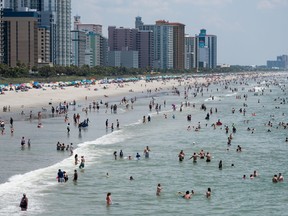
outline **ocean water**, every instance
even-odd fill
[[[279,122],[288,123],[287,116],[287,74],[280,73],[272,76],[247,76],[239,75],[237,79],[225,82],[222,75],[208,87],[190,85],[192,89],[188,90],[189,80],[185,80],[177,87],[181,92],[180,96],[173,93],[172,88],[163,87],[161,91],[146,93],[130,93],[127,98],[138,98],[131,109],[119,104],[121,97],[109,98],[90,98],[86,101],[77,101],[77,105],[68,107],[70,122],[74,113],[80,113],[82,120],[88,117],[91,122],[88,128],[80,132],[71,121],[71,131],[68,137],[63,115],[51,116],[49,104],[42,120],[43,128],[37,128],[38,119],[29,120],[27,115],[13,114],[15,131],[12,137],[6,124],[6,134],[0,136],[1,167],[0,172],[0,215],[125,215],[179,215],[183,214],[238,215],[286,215],[287,191],[287,155],[288,143],[284,141],[288,135],[286,128],[279,126]],[[67,144],[73,143],[75,153],[86,158],[85,169],[81,170],[74,163],[74,156],[69,156],[69,151],[60,152],[55,149],[57,141]],[[102,100],[119,106],[117,114],[112,113],[101,104],[99,112],[91,110],[87,115],[81,110],[93,100]],[[200,159],[195,163],[188,159],[195,152],[199,153],[201,149],[212,154],[212,159],[210,163]],[[65,183],[58,183],[56,177],[58,169],[66,170],[70,179]],[[20,212],[19,203],[24,192],[29,199],[28,212]],[[31,148],[20,149],[21,136],[31,139]],[[195,190],[195,194],[190,200],[183,199],[177,193]],[[284,175],[284,182],[273,184],[271,178],[280,172]],[[148,105],[152,100],[162,106],[158,114],[154,108],[150,113]],[[227,146],[227,138],[232,131],[232,124],[236,127],[231,146]],[[114,159],[113,151],[124,151],[124,159]],[[106,207],[106,193],[111,191],[113,204]],[[106,119],[114,123],[114,130],[104,128]],[[151,149],[149,159],[144,158],[143,151],[147,145]],[[78,170],[78,183],[72,182],[74,169]],[[185,154],[185,160],[179,163],[178,156],[181,149]],[[162,191],[160,196],[156,196],[157,183],[161,183]],[[142,118],[151,114],[151,122],[142,123]],[[204,194],[210,186],[212,195],[208,200]],[[220,119],[223,125],[215,128],[210,126]],[[260,175],[253,179],[248,178],[256,170]],[[223,168],[219,171],[218,166],[219,160],[223,160]],[[209,120],[204,119],[212,107],[212,113]],[[200,110],[201,104],[206,104],[207,111]],[[141,160],[134,160],[137,152],[141,155]],[[116,118],[120,123],[120,130],[116,129]],[[242,146],[242,152],[236,152],[237,145]],[[245,115],[239,112],[239,108],[246,109]],[[189,114],[193,117],[190,123],[186,120]],[[224,131],[225,124],[229,127],[229,134]],[[184,100],[185,87],[189,98]],[[199,123],[202,128],[198,131],[194,130]],[[176,111],[172,111],[172,104],[176,104]],[[7,114],[2,117],[9,120],[10,116]],[[274,126],[266,126],[270,120]],[[34,114],[38,108],[31,107]],[[245,173],[248,179],[241,179]],[[254,128],[254,133],[246,129]],[[132,156],[133,160],[128,160],[127,156]],[[181,102],[184,107],[180,113]],[[128,180],[131,175],[135,180]],[[28,108],[24,113],[30,113]],[[192,130],[186,130],[189,125]],[[190,103],[186,107],[185,102]]]

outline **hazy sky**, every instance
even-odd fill
[[[265,65],[268,59],[275,60],[277,55],[288,54],[288,0],[72,0],[72,16],[77,14],[81,16],[82,23],[90,23],[101,24],[103,27],[103,34],[107,37],[107,27],[113,25],[119,27],[127,27],[134,28],[135,16],[141,16],[144,24],[154,24],[156,20],[167,20],[171,22],[180,22],[186,25],[186,34],[193,35],[198,34],[201,28],[205,28],[208,34],[218,35],[218,63],[248,65]]]

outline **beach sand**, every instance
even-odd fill
[[[5,91],[5,94],[0,95],[0,107],[10,106],[11,112],[18,111],[22,109],[26,109],[38,107],[44,107],[50,104],[57,105],[61,102],[71,102],[74,100],[78,101],[88,99],[86,100],[91,100],[92,98],[96,100],[117,96],[123,95],[124,96],[132,92],[142,92],[147,91],[147,89],[155,90],[156,88],[163,87],[170,88],[178,85],[178,80],[170,80],[165,82],[159,81],[147,82],[142,80],[135,82],[117,83],[105,84],[101,84],[97,81],[95,85],[75,87],[73,86],[53,89],[50,87],[45,87],[45,89],[30,89],[24,92],[18,91]],[[4,111],[1,109],[0,114]]]
[[[99,100],[115,96],[125,96],[131,93],[143,92],[147,92],[147,90],[155,91],[157,89],[170,89],[184,84],[205,84],[221,80],[231,80],[236,78],[249,76],[251,78],[259,76],[269,76],[273,73],[261,73],[249,73],[248,75],[244,73],[226,74],[219,74],[207,75],[196,77],[191,77],[187,79],[168,79],[164,81],[162,80],[155,80],[148,82],[144,80],[133,82],[102,84],[98,81],[96,81],[95,85],[74,87],[74,86],[52,89],[52,87],[47,87],[39,89],[31,89],[25,92],[17,91],[6,91],[0,95],[0,113],[1,115],[5,114],[2,109],[4,106],[9,107],[10,105],[10,112],[19,112],[24,109],[32,109],[44,107],[50,105],[57,105],[61,102],[65,101],[69,103],[73,101],[95,100]]]

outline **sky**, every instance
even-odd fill
[[[72,0],[72,17],[77,14],[81,17],[81,23],[99,24],[103,26],[102,30],[104,36],[108,36],[108,26],[135,28],[135,16],[141,16],[144,24],[155,24],[155,20],[166,20],[172,22],[179,22],[185,24],[185,33],[192,36],[199,33],[202,28],[206,29],[208,34],[217,35],[218,56],[217,60],[219,64],[242,65],[266,65],[266,60],[276,60],[276,57],[283,54],[288,55],[288,0]]]

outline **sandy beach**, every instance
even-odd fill
[[[181,84],[193,84],[197,83],[199,84],[217,81],[218,80],[229,80],[241,77],[250,77],[252,78],[261,74],[261,76],[270,76],[272,73],[252,73],[244,76],[239,73],[234,75],[229,74],[213,75],[206,75],[202,77],[183,79],[168,79],[164,81],[162,80],[155,80],[148,82],[141,80],[133,82],[102,84],[97,80],[94,85],[89,85],[76,87],[72,86],[60,88],[45,87],[40,89],[30,89],[24,92],[18,91],[6,91],[0,95],[0,113],[3,113],[2,107],[6,106],[10,106],[11,112],[17,112],[22,109],[25,109],[48,106],[50,103],[54,105],[65,101],[69,103],[75,100],[77,101],[86,99],[90,101],[93,100],[106,99],[110,97],[123,95],[124,96],[132,92],[146,92],[147,90],[156,91],[160,89],[167,89],[178,86]]]
[[[46,107],[50,104],[57,105],[61,102],[71,102],[74,100],[79,101],[90,100],[88,101],[106,99],[110,97],[124,95],[122,96],[128,95],[134,92],[135,93],[147,92],[147,90],[155,91],[163,89],[169,89],[185,84],[189,84],[194,85],[195,83],[199,84],[210,83],[222,80],[229,80],[243,78],[254,78],[260,76],[270,76],[276,73],[250,73],[222,74],[210,75],[208,74],[197,78],[179,79],[155,80],[148,82],[145,80],[141,80],[133,82],[115,83],[103,84],[98,81],[96,81],[94,85],[81,85],[77,87],[71,86],[67,86],[62,88],[58,87],[57,88],[47,87],[36,89],[32,88],[25,92],[17,91],[6,91],[0,95],[0,113],[3,113],[3,106],[10,107],[10,112],[19,112],[19,110],[41,107]]]
[[[138,92],[147,91],[147,89],[155,90],[157,88],[170,88],[178,85],[178,81],[176,80],[147,82],[142,80],[135,82],[118,83],[104,84],[100,84],[99,81],[94,84],[96,85],[82,86],[77,87],[71,86],[62,88],[58,87],[53,89],[51,87],[47,87],[40,89],[30,89],[24,92],[18,91],[5,91],[5,94],[0,95],[0,107],[10,106],[11,112],[18,111],[22,109],[26,109],[38,107],[44,107],[49,105],[49,103],[56,104],[66,101],[67,102],[71,102],[74,100],[78,101],[87,99],[88,100],[97,100],[111,97],[120,95],[124,96],[132,92]],[[3,112],[2,108],[0,112]]]

